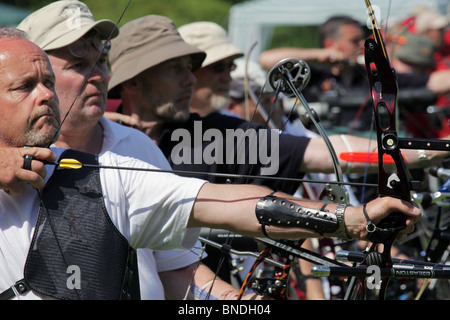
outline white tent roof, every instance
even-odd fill
[[[10,27],[14,27],[21,22],[24,18],[30,14],[31,13],[27,10],[23,9],[9,5],[0,3],[0,26]]]
[[[305,25],[319,25],[333,15],[342,14],[348,15],[366,25],[368,17],[367,9],[363,0],[254,0],[234,5],[230,10],[229,25],[228,29],[230,40],[246,53],[255,41],[259,42],[253,50],[250,59],[256,60],[260,53],[267,47],[271,40],[273,30],[275,26],[290,25],[300,26]],[[371,0],[375,13],[379,12],[378,20],[382,21],[389,17],[389,23],[408,17],[412,8],[418,5],[425,5],[440,12],[445,13],[450,0]]]

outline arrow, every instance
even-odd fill
[[[64,158],[57,162],[42,161],[47,165],[52,165],[66,169],[80,169],[84,167],[105,169],[128,170],[151,172],[168,173],[197,176],[201,175],[225,178],[241,178],[256,179],[279,180],[280,178],[276,176],[258,175],[260,176],[254,175],[230,174],[226,173],[200,172],[195,171],[173,170],[166,170],[159,168],[144,168],[134,167],[112,166],[90,164],[82,163],[78,160],[70,158]],[[344,184],[358,186],[362,186],[377,187],[377,184],[362,183],[354,182],[345,182],[329,181],[325,182],[321,180],[302,179],[296,178],[283,178],[288,181],[327,184]]]

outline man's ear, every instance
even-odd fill
[[[329,48],[333,46],[335,42],[333,39],[328,37],[329,38],[325,38],[323,42],[323,48]]]

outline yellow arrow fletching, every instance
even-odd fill
[[[60,167],[68,169],[79,169],[83,167],[83,164],[77,160],[75,159],[62,159],[61,161],[60,159],[59,165]]]

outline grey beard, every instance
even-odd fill
[[[225,108],[229,105],[230,101],[230,100],[229,96],[225,96],[219,95],[214,94],[211,98],[211,107],[213,110],[214,111],[218,111]]]
[[[48,147],[52,144],[56,142],[59,139],[60,131],[56,129],[55,130],[52,134],[44,135],[37,135],[32,132],[30,132],[26,135],[25,144],[26,146],[41,147]]]

